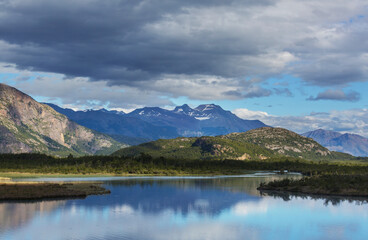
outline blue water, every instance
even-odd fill
[[[183,239],[187,240],[196,239],[313,239],[368,239],[368,205],[358,200],[350,200],[287,196],[263,196],[255,189],[261,182],[283,177],[270,174],[251,174],[246,176],[201,178],[194,177],[184,178],[180,177],[142,178],[114,178],[82,179],[86,180],[101,180],[111,191],[111,195],[93,196],[80,200],[61,200],[30,202],[14,202],[0,203],[0,240],[14,240],[52,240],[61,239],[86,240],[109,239]],[[51,179],[40,179],[44,181]]]

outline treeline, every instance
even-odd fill
[[[0,154],[0,172],[7,172],[49,173],[72,174],[106,173],[113,174],[144,174],[167,175],[198,174],[241,174],[248,170],[255,170],[299,172],[309,176],[325,174],[341,175],[348,174],[360,175],[368,173],[368,165],[365,164],[317,162],[308,161],[287,157],[277,158],[265,160],[251,161],[227,160],[186,160],[161,158],[152,158],[150,155],[142,154],[136,157],[102,156],[88,156],[75,158],[71,155],[65,158],[57,158],[41,154]]]
[[[268,183],[264,183],[260,185],[259,190],[269,192],[267,191],[285,192],[300,193],[322,195],[334,195],[349,196],[368,197],[368,175],[341,175],[327,174],[325,175],[321,175],[310,177],[306,177],[298,180],[294,179],[290,179],[276,180]]]

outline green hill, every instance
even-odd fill
[[[264,148],[271,150],[275,154],[284,155],[292,157],[314,160],[330,160],[349,159],[353,159],[354,157],[348,154],[338,152],[334,152],[329,150],[310,138],[305,137],[286,129],[280,128],[264,127],[241,133],[234,133],[222,136],[222,138],[247,143],[252,143]]]
[[[148,154],[154,157],[176,158],[181,159],[227,159],[248,160],[265,159],[274,155],[271,151],[250,143],[243,143],[219,137],[210,137],[188,138],[181,137],[174,139],[163,139],[139,145],[121,149],[113,154],[117,156],[137,156],[143,153]]]
[[[119,156],[137,156],[142,153],[150,155],[153,157],[159,157],[183,159],[225,159],[248,160],[261,160],[286,156],[314,160],[329,160],[350,159],[354,158],[347,154],[332,152],[323,147],[313,140],[299,135],[286,129],[265,127],[256,129],[243,133],[235,133],[213,137],[186,138],[182,137],[174,139],[163,139],[147,143],[118,150],[112,155]]]

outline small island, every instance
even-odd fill
[[[3,183],[0,183],[0,201],[17,200],[30,200],[53,199],[85,198],[90,195],[97,195],[108,194],[111,192],[104,188],[98,183],[82,182],[60,183],[17,182],[7,182]]]
[[[291,179],[276,180],[268,183],[262,183],[257,189],[263,192],[281,192],[298,193],[314,195],[344,196],[357,197],[368,197],[368,175],[337,175],[329,174],[327,175],[321,175],[309,177],[305,177],[299,180]]]

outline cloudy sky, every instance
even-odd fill
[[[40,101],[52,102],[62,106],[83,109],[87,108],[132,109],[144,106],[159,106],[168,108],[185,103],[195,106],[202,103],[216,103],[244,118],[251,119],[257,118],[269,124],[286,127],[298,132],[320,128],[358,133],[368,136],[368,82],[368,2],[364,0],[232,0],[225,1],[213,0],[192,1],[159,0],[0,0],[0,81],[16,87]]]

